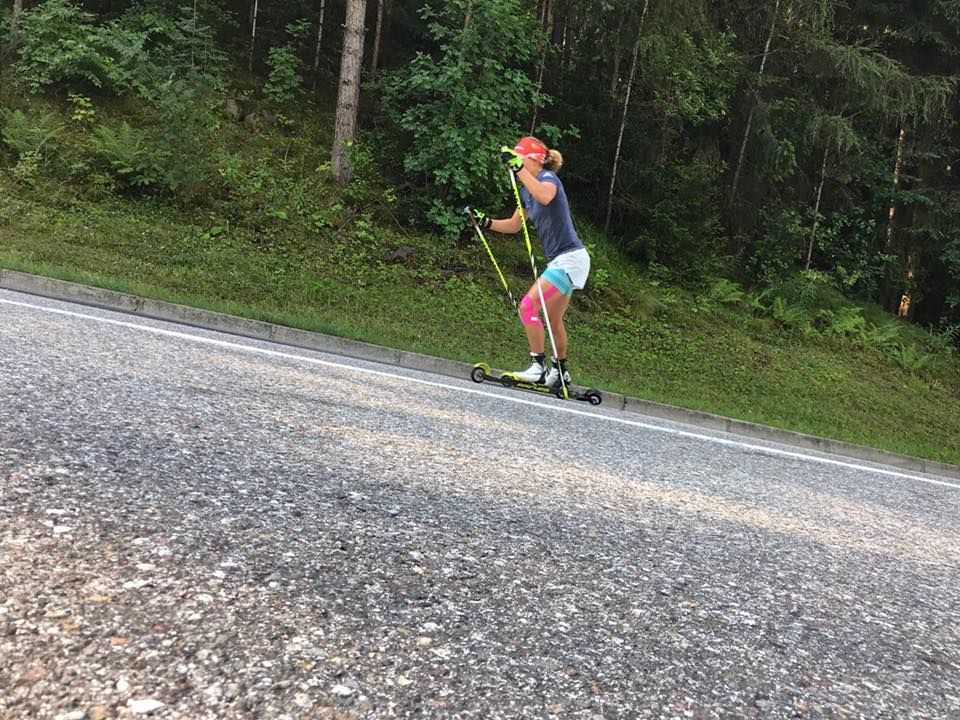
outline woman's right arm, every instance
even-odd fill
[[[496,232],[504,234],[515,234],[521,229],[521,221],[518,208],[514,213],[512,217],[505,219],[493,220],[491,224],[490,229]]]

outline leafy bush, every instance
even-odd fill
[[[942,351],[952,353],[960,350],[960,323],[956,324],[942,323],[935,333],[935,345],[939,347]]]
[[[137,4],[116,20],[99,25],[72,0],[50,0],[24,12],[16,71],[23,84],[35,92],[60,82],[75,87],[78,81],[120,95],[136,94],[152,105],[149,128],[135,129],[127,124],[101,124],[94,133],[93,148],[109,173],[123,189],[157,189],[181,199],[194,199],[211,179],[210,145],[220,122],[214,110],[220,102],[227,56],[218,48],[211,28],[191,16],[178,17],[155,3]],[[96,122],[92,103],[86,95],[74,89],[69,95],[74,120],[83,128]]]
[[[761,209],[762,223],[760,233],[754,244],[747,262],[747,273],[764,285],[772,286],[782,281],[796,265],[800,254],[800,249],[808,239],[808,231],[804,223],[804,216],[796,210],[779,207]]]
[[[300,86],[302,79],[298,72],[300,61],[292,47],[288,46],[270,48],[268,53],[267,64],[269,71],[268,79],[263,88],[263,92],[270,101],[277,105],[284,105],[289,103],[293,100],[295,90]]]
[[[174,78],[165,82],[155,102],[156,111],[155,128],[151,134],[157,151],[165,160],[166,183],[170,191],[185,200],[190,200],[206,189],[214,175],[211,157],[219,122],[216,112],[219,102],[211,87],[197,77]]]
[[[385,75],[380,84],[385,112],[403,138],[406,148],[401,165],[416,188],[421,207],[427,218],[451,235],[463,228],[457,213],[465,201],[488,207],[502,199],[505,177],[497,153],[500,146],[512,143],[522,132],[514,118],[527,116],[538,95],[536,86],[523,70],[535,46],[536,26],[526,4],[516,0],[495,0],[471,4],[471,20],[465,24],[468,0],[452,0],[435,7],[426,4],[419,12],[440,52],[434,56],[421,52],[403,69]]]
[[[30,151],[21,154],[17,163],[12,170],[13,177],[21,184],[32,187],[36,185],[38,179],[41,173],[41,167],[43,163],[41,155],[38,152]]]
[[[34,92],[57,83],[83,81],[97,88],[108,88],[120,93],[130,88],[133,78],[133,68],[145,63],[144,47],[147,37],[145,33],[130,31],[115,23],[99,27],[93,23],[93,15],[85,12],[70,0],[49,0],[22,12],[16,69],[18,78]]]
[[[836,311],[842,309],[847,301],[835,288],[829,275],[820,271],[810,270],[803,270],[792,275],[781,283],[778,287],[778,292],[787,300],[802,307],[812,313],[825,309]]]
[[[677,280],[687,283],[716,273],[723,232],[717,210],[716,197],[718,182],[717,169],[700,162],[666,163],[639,168],[635,172],[636,195],[645,199],[637,201],[637,209],[630,214],[637,229],[635,235],[624,238],[624,249],[633,258],[645,262],[666,265],[675,272]]]
[[[227,56],[218,45],[212,28],[191,15],[175,16],[162,6],[146,3],[135,5],[123,15],[117,23],[118,27],[127,32],[144,35],[147,39],[146,48],[150,61],[136,66],[136,83],[140,94],[149,99],[155,97],[155,90],[174,75],[185,79],[193,78],[219,89],[222,85],[228,62]]]
[[[90,98],[71,91],[68,95],[68,100],[72,108],[71,119],[80,126],[86,127],[92,124],[96,116],[96,111]]]

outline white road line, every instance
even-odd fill
[[[893,470],[734,440],[612,416],[583,411],[558,402],[547,404],[524,398],[488,392],[473,388],[450,385],[388,372],[323,360],[302,355],[272,350],[124,321],[0,298],[0,303],[15,306],[152,333],[158,335],[202,343],[219,347],[309,363],[423,385],[492,398],[509,402],[598,419],[648,430],[776,456],[857,470],[960,490],[960,484]]]

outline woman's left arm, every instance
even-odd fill
[[[557,185],[553,183],[539,180],[524,167],[517,174],[517,176],[536,201],[542,205],[548,205],[553,201],[557,194]]]

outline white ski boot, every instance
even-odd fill
[[[544,384],[550,387],[555,387],[561,385],[560,376],[561,370],[563,374],[563,384],[569,388],[572,382],[570,374],[565,365],[565,359],[561,360],[554,358],[550,369],[545,377]]]
[[[535,354],[531,353],[532,363],[528,369],[524,371],[509,373],[508,375],[521,382],[536,384],[544,384],[546,372],[545,363],[545,356],[542,354]]]

